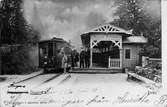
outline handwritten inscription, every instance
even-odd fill
[[[152,90],[149,90],[144,93],[140,93],[136,95],[133,95],[133,91],[132,93],[128,92],[125,92],[121,97],[120,95],[118,96],[113,97],[102,95],[100,94],[100,90],[96,88],[85,88],[77,89],[73,90],[68,88],[69,89],[55,89],[51,87],[48,87],[44,89],[40,90],[30,90],[28,94],[14,93],[16,94],[7,93],[8,96],[12,96],[10,98],[3,101],[3,104],[6,106],[11,106],[12,104],[12,107],[18,106],[24,104],[58,104],[62,106],[63,107],[70,105],[77,104],[81,105],[82,104],[87,106],[93,104],[112,104],[110,105],[117,104],[138,103],[144,103],[148,104],[153,103],[157,105],[166,105],[163,107],[167,107],[167,95],[164,95],[154,102],[151,100],[152,95],[157,95],[158,93],[158,91],[157,90],[161,88],[161,85],[156,84],[152,84],[147,87]],[[12,85],[8,88],[14,87],[14,89],[23,88],[23,89],[26,87],[22,86]],[[25,99],[23,98],[29,97],[29,99]],[[92,95],[87,95],[89,94],[87,93],[91,93]],[[74,96],[74,95],[78,95],[79,96]],[[89,97],[85,97],[83,96],[88,96]],[[54,97],[57,96],[59,97]],[[112,99],[115,98],[117,99]]]
[[[155,94],[157,93],[150,91],[148,91],[142,95],[131,96],[129,92],[127,92],[122,96],[118,96],[116,101],[112,102],[115,103],[139,103],[137,102],[142,103],[150,103],[149,95],[150,96]]]
[[[110,100],[103,96],[100,96],[98,95],[96,96],[86,103],[86,105],[88,105],[92,103],[105,103],[112,102]]]
[[[145,84],[144,86],[149,89],[153,91],[157,91],[156,92],[160,89],[162,88],[162,84],[156,83],[151,83],[149,84]]]
[[[154,104],[164,106],[162,107],[167,107],[167,94],[160,96],[160,98],[154,102]]]
[[[13,107],[17,106],[15,105],[28,104],[60,104],[64,107],[68,105],[77,104],[82,104],[86,105],[95,104],[102,104],[106,103],[111,104],[131,103],[138,103],[136,102],[143,103],[149,103],[152,101],[148,98],[152,95],[157,94],[151,91],[147,91],[146,93],[139,95],[133,96],[128,92],[127,92],[122,96],[118,96],[113,102],[112,98],[106,96],[100,95],[96,95],[98,94],[93,95],[93,96],[86,99],[81,97],[77,98],[76,97],[66,98],[66,96],[61,96],[61,98],[57,98],[55,99],[50,96],[42,95],[35,95],[35,97],[32,93],[30,96],[32,97],[32,95],[34,99],[32,99],[29,101],[19,101],[20,97],[21,99],[21,94],[14,96],[12,96],[10,100],[5,100],[4,102],[5,106],[13,105]],[[162,96],[159,100],[157,100],[156,104],[165,104],[165,103],[167,99],[167,94],[166,96]],[[49,89],[45,92],[49,92],[50,89]]]
[[[10,96],[10,100],[5,100],[4,103],[6,106],[12,105],[12,107],[15,107],[16,105],[20,105],[24,103],[25,102],[21,102],[17,100],[21,98],[21,94],[16,94],[18,95],[14,95]]]

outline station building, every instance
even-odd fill
[[[131,31],[128,31],[124,29],[114,26],[110,24],[105,24],[103,25],[98,27],[91,30],[80,35],[81,37],[82,43],[85,48],[90,49],[90,68],[96,68],[115,69],[121,69],[125,68],[134,69],[137,64],[138,66],[139,62],[139,53],[142,45],[146,43],[147,43],[147,39],[145,37],[141,36],[137,36],[133,35]]]

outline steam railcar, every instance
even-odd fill
[[[71,58],[70,56],[72,51],[71,48],[70,44],[66,41],[61,38],[54,38],[50,40],[44,40],[40,41],[38,45],[39,46],[38,50],[39,48],[39,67],[44,69],[45,74],[46,73],[50,71],[59,72],[63,72],[62,64],[62,60],[59,56],[60,51],[62,51],[62,49],[67,57],[67,72],[71,67]]]

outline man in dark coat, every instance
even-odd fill
[[[90,50],[88,49],[86,49],[85,56],[85,64],[86,68],[89,68],[90,64]]]
[[[75,51],[74,49],[75,53],[74,62],[74,66],[77,67],[78,66],[77,62],[79,61],[79,54],[76,49]]]
[[[72,65],[71,63],[73,69],[74,67],[74,60],[75,58],[74,49],[71,53],[71,61]]]
[[[85,60],[84,62],[85,56],[85,51],[83,49],[80,54],[80,68],[84,68],[84,64]]]

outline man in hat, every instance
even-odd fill
[[[84,67],[85,60],[84,62],[85,58],[85,51],[82,47],[81,49],[80,56],[80,68],[84,68],[85,66]]]
[[[90,51],[87,47],[85,54],[85,64],[86,68],[89,68],[90,64]]]

